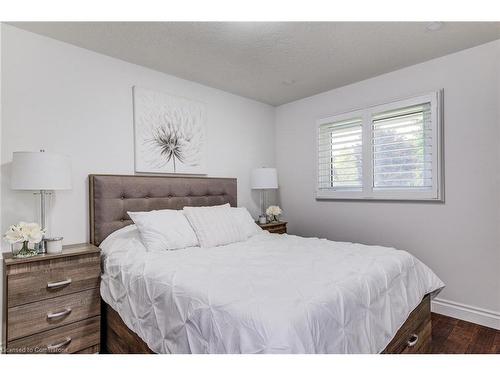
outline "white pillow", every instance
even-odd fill
[[[197,206],[191,208],[229,208],[231,207],[229,203],[225,203],[225,204],[209,206]],[[190,207],[192,206],[187,206],[183,208]]]
[[[245,207],[233,207],[231,209],[233,217],[236,223],[241,229],[247,238],[251,237],[263,231],[258,225],[257,225],[252,217],[248,211]]]
[[[165,209],[146,212],[128,212],[128,214],[136,225],[146,248],[150,251],[183,249],[189,247],[198,246],[198,241],[195,233],[184,215],[182,211]]]
[[[211,207],[184,207],[183,211],[188,220],[195,232],[201,247],[207,248],[229,244],[246,240],[247,236],[242,228],[237,222],[233,213],[233,209],[227,206],[213,206]]]

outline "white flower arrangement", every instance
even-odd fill
[[[22,242],[28,242],[30,245],[38,243],[42,240],[45,231],[41,229],[40,225],[36,223],[31,223],[21,222],[16,225],[11,225],[3,237],[11,244]]]
[[[7,231],[4,235],[4,239],[12,245],[19,243],[23,243],[22,249],[17,253],[16,257],[27,257],[32,256],[37,254],[37,251],[33,249],[30,249],[28,245],[32,246],[42,241],[45,231],[41,228],[39,224],[35,223],[20,222],[16,225],[11,225]]]
[[[271,218],[271,221],[278,221],[279,217],[282,213],[282,209],[278,206],[269,206],[266,211],[266,215],[270,218]]]

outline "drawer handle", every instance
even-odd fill
[[[407,342],[407,346],[409,347],[413,347],[414,346],[418,343],[419,337],[417,334],[412,334]]]
[[[47,345],[47,350],[50,350],[48,351],[59,349],[70,344],[72,340],[72,338],[70,337],[66,337],[64,340],[56,344],[51,344]]]
[[[47,288],[57,288],[68,285],[72,282],[71,278],[65,280],[57,282],[50,282],[47,284]]]
[[[48,319],[54,319],[63,317],[71,313],[72,309],[70,308],[66,308],[66,309],[59,312],[53,313],[48,313],[47,316]]]

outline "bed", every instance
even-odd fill
[[[224,178],[146,176],[89,175],[91,242],[103,249],[103,266],[101,294],[103,300],[102,349],[109,353],[427,353],[431,343],[430,300],[444,285],[431,270],[407,252],[383,247],[329,241],[322,239],[273,234],[263,231],[243,242],[207,249],[195,247],[176,251],[147,252],[126,211],[146,211],[162,209],[181,209],[186,206],[237,205],[237,179]]]

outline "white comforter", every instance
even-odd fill
[[[444,286],[441,280],[426,266],[407,252],[388,248],[285,235],[275,235],[263,232],[244,242],[209,249],[191,248],[175,251],[147,252],[141,242],[134,225],[110,235],[101,245],[104,256],[104,270],[101,286],[101,293],[104,300],[119,313],[126,325],[140,336],[153,351],[160,353],[378,353],[384,349],[411,312],[420,302],[425,294],[439,290]]]

